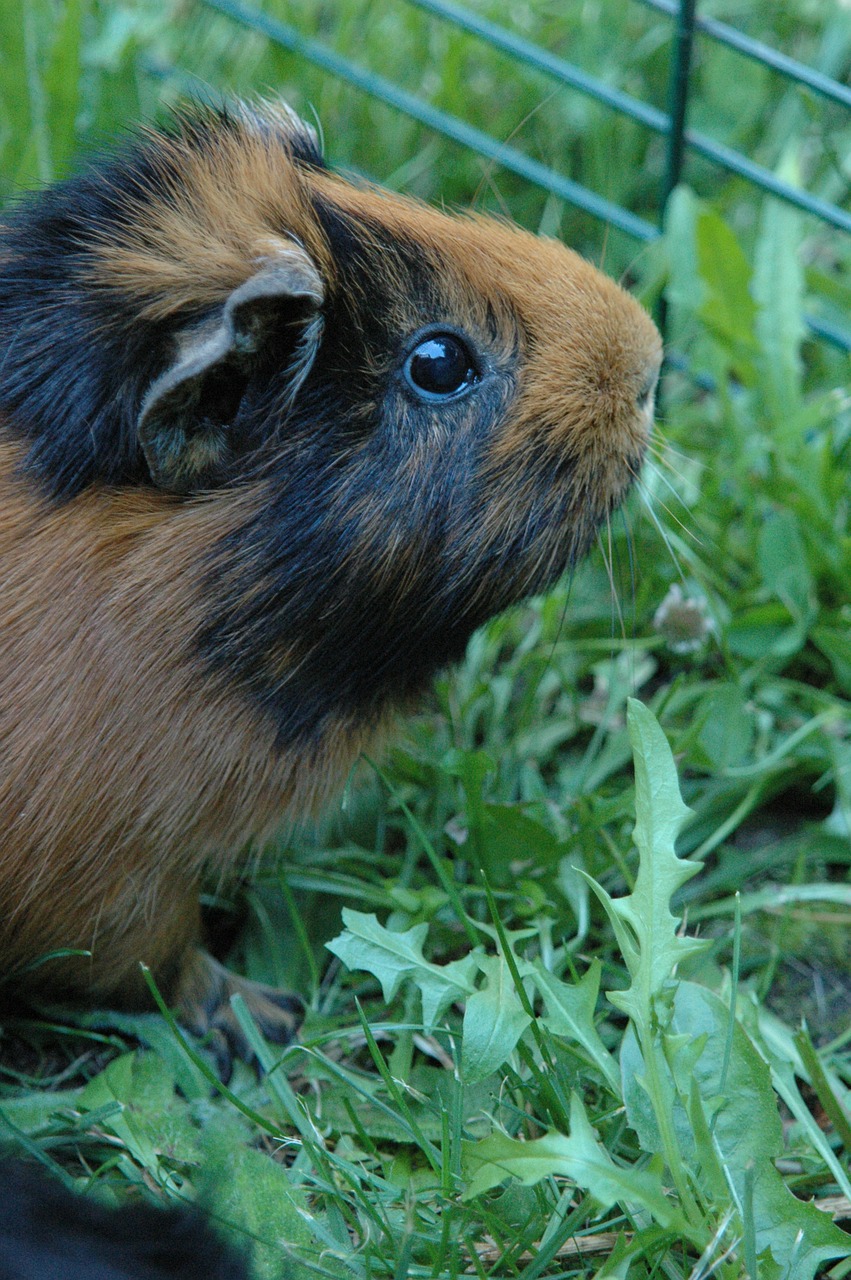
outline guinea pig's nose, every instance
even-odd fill
[[[654,360],[648,369],[646,376],[637,395],[637,405],[639,409],[643,411],[652,403],[655,393],[659,377],[660,367],[658,361]]]

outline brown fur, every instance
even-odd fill
[[[21,449],[6,444],[0,450],[0,563],[3,567],[3,662],[0,668],[0,821],[3,833],[2,890],[5,917],[0,938],[0,970],[5,971],[55,948],[72,945],[92,949],[93,959],[70,964],[64,978],[54,965],[45,975],[52,992],[88,984],[95,999],[140,993],[139,959],[157,972],[198,935],[198,883],[203,867],[222,867],[244,851],[248,840],[269,835],[286,811],[310,812],[346,774],[362,746],[361,735],[341,729],[311,760],[274,751],[274,731],[218,680],[201,676],[189,636],[200,612],[198,563],[208,544],[239,520],[251,495],[218,494],[181,504],[152,492],[97,490],[54,509],[15,476]]]
[[[111,486],[96,481],[66,501],[54,502],[32,474],[25,443],[13,420],[0,427],[0,574],[4,599],[0,630],[0,877],[0,969],[17,969],[56,947],[85,947],[92,957],[51,963],[26,978],[52,993],[134,1004],[143,994],[137,964],[145,960],[168,990],[177,991],[199,935],[197,891],[204,870],[226,871],[252,840],[263,840],[285,816],[313,810],[330,795],[394,709],[362,717],[329,711],[310,743],[281,744],[273,721],[225,671],[200,659],[197,636],[210,626],[210,551],[263,517],[272,489],[262,473],[183,497],[143,484]],[[175,322],[177,350],[204,309],[217,308],[263,264],[288,253],[307,254],[333,297],[341,272],[311,203],[319,198],[358,225],[365,257],[386,269],[387,324],[411,332],[433,316],[409,295],[408,276],[382,248],[381,234],[417,246],[439,280],[440,305],[471,334],[489,333],[494,362],[517,362],[517,390],[488,447],[482,482],[489,496],[475,523],[480,555],[500,548],[540,498],[542,458],[571,463],[571,525],[537,544],[510,582],[483,580],[476,559],[451,566],[473,621],[550,578],[581,551],[629,486],[646,443],[650,412],[635,406],[659,366],[659,338],[643,310],[619,288],[562,245],[477,216],[450,218],[417,203],[290,162],[278,138],[245,125],[200,150],[180,135],[151,144],[162,159],[160,192],[129,191],[122,223],[92,230],[88,288],[131,305],[142,321]],[[433,568],[434,542],[389,524],[386,508],[351,475],[329,497],[323,520],[352,525],[346,554],[315,582],[329,623],[348,606],[349,581],[370,581],[392,615],[414,609]],[[414,499],[446,429],[438,414],[386,482],[389,491]],[[268,582],[250,562],[221,555],[216,578],[235,615],[262,600]],[[271,629],[261,673],[277,689],[310,658],[310,641]],[[461,405],[452,438],[475,427],[476,401]],[[218,442],[193,442],[206,465]],[[377,351],[370,375],[384,376],[383,352]]]

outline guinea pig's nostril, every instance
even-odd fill
[[[659,367],[655,363],[649,370],[637,396],[637,404],[640,409],[645,409],[650,403],[655,393],[659,375]]]

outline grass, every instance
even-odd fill
[[[296,60],[196,4],[0,3],[0,192],[53,178],[100,138],[200,82],[215,91],[281,92],[322,123],[329,157],[432,200],[476,204],[567,240],[631,279],[649,305],[667,285],[671,345],[689,360],[689,374],[669,374],[659,435],[637,499],[570,583],[490,623],[382,761],[364,762],[321,828],[291,834],[244,892],[233,966],[308,993],[311,1006],[302,1042],[279,1058],[248,1025],[267,1077],[239,1068],[228,1089],[212,1084],[202,1052],[159,1015],[8,1024],[0,1067],[0,1122],[13,1142],[118,1202],[138,1194],[200,1200],[249,1252],[256,1276],[519,1276],[792,1278],[848,1275],[850,1238],[804,1202],[814,1198],[848,1226],[851,1169],[851,704],[851,397],[847,355],[807,336],[807,313],[846,323],[851,310],[851,247],[847,238],[691,161],[659,244],[644,250]],[[652,219],[663,164],[659,141],[406,4],[268,7],[383,73]],[[848,199],[851,121],[754,65],[701,44],[691,122],[838,203]],[[636,3],[512,5],[515,29],[644,99],[663,104],[671,26]],[[841,78],[851,61],[851,12],[823,2],[770,7],[752,1],[712,12]]]

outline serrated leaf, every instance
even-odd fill
[[[430,1029],[452,1002],[471,996],[475,990],[475,979],[479,966],[479,949],[460,959],[441,966],[427,961],[421,952],[429,925],[422,923],[402,932],[392,931],[381,925],[374,915],[343,908],[342,916],[347,930],[325,945],[351,969],[369,971],[380,981],[385,1001],[389,1003],[396,995],[403,980],[408,978],[419,987],[422,999],[424,1025]]]
[[[404,932],[390,931],[380,924],[374,914],[363,913],[345,908],[341,914],[347,931],[326,944],[329,950],[339,957],[350,970],[364,970],[372,973],[380,981],[385,1001],[389,1003],[396,995],[404,978],[426,964],[421,949],[428,930],[428,924],[419,924]]]
[[[607,993],[610,1001],[629,1015],[641,1029],[648,1029],[654,1019],[654,1003],[662,994],[677,964],[707,944],[677,935],[679,920],[669,909],[672,895],[701,869],[699,864],[678,859],[674,848],[676,837],[690,812],[681,799],[677,775],[668,741],[649,709],[635,699],[628,700],[628,727],[634,755],[636,787],[636,820],[633,837],[641,858],[633,894],[615,900],[592,880],[591,884],[610,917],[633,983],[627,990]]]
[[[545,1011],[540,1020],[551,1033],[574,1040],[584,1048],[603,1075],[614,1093],[619,1094],[620,1086],[617,1064],[599,1037],[594,1022],[594,1016],[599,990],[601,970],[600,962],[595,958],[582,979],[572,986],[557,978],[539,964],[533,968],[532,977],[544,1000]]]
[[[670,1092],[672,1119],[683,1160],[690,1169],[706,1203],[714,1205],[719,1218],[727,1209],[731,1185],[740,1211],[747,1202],[759,1255],[770,1251],[776,1263],[784,1265],[797,1247],[795,1280],[811,1280],[816,1268],[827,1259],[851,1256],[851,1239],[814,1206],[798,1200],[784,1183],[773,1162],[783,1151],[781,1121],[769,1071],[741,1024],[733,1023],[728,1058],[726,1054],[731,1015],[728,1006],[714,993],[693,983],[680,981],[674,999],[665,1057],[673,1073]],[[635,1033],[630,1030],[624,1038],[621,1061],[627,1117],[645,1151],[654,1154],[662,1148],[657,1120],[641,1082],[644,1063]]]
[[[485,987],[467,999],[463,1025],[461,1075],[465,1083],[477,1083],[500,1068],[512,1053],[531,1020],[524,1008],[516,990],[509,967],[503,955],[489,957],[481,957],[477,963],[486,976]]]
[[[531,1185],[547,1177],[566,1176],[588,1191],[606,1209],[617,1203],[627,1203],[634,1209],[645,1209],[662,1227],[686,1230],[678,1210],[667,1198],[660,1178],[655,1171],[648,1169],[639,1170],[618,1166],[597,1139],[580,1098],[574,1094],[571,1100],[570,1136],[552,1132],[542,1138],[523,1142],[496,1131],[479,1143],[462,1142],[462,1170],[469,1183],[464,1198],[468,1199],[496,1186],[508,1177],[516,1178],[525,1185]]]

